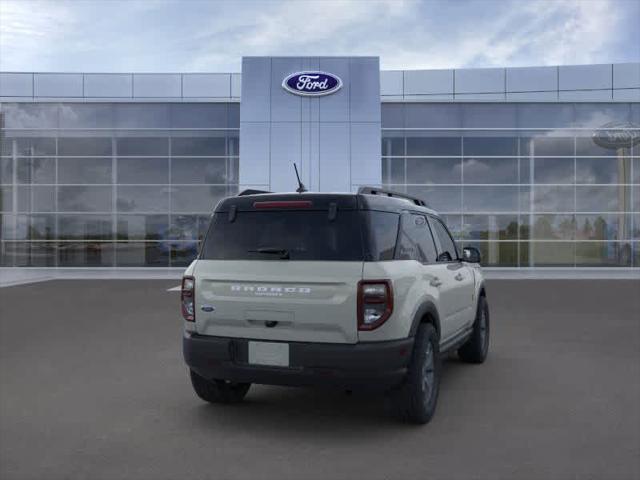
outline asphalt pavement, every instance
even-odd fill
[[[445,361],[438,411],[427,426],[405,425],[385,415],[382,396],[307,389],[253,386],[243,405],[215,406],[203,403],[193,394],[181,356],[181,326],[177,292],[166,292],[176,281],[63,280],[0,288],[0,479],[181,479],[204,478],[279,479],[328,478],[495,479],[640,479],[640,280],[489,280],[488,295],[492,316],[492,345],[485,365],[465,365],[453,357]]]

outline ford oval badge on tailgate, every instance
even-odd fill
[[[330,73],[319,71],[304,71],[294,73],[288,76],[284,79],[282,84],[283,88],[293,94],[305,96],[321,96],[330,94],[339,90],[342,86],[342,80],[337,76]]]

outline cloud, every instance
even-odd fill
[[[138,71],[239,71],[242,55],[380,55],[383,69],[400,69],[542,65],[639,61],[640,33],[633,21],[640,17],[640,2],[620,0],[461,0],[457,2],[396,0],[260,0],[198,2],[113,0],[40,2],[0,0],[0,70]]]

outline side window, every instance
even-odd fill
[[[435,237],[437,237],[439,246],[438,253],[438,261],[453,261],[458,259],[458,256],[455,244],[449,233],[441,221],[433,218],[428,219]]]
[[[426,217],[420,215],[407,213],[402,215],[401,220],[398,241],[395,258],[399,260],[416,260],[423,263],[434,262],[436,255],[436,250],[427,221]]]
[[[394,256],[394,252],[397,240],[398,225],[400,215],[395,213],[376,211],[366,211],[363,213],[367,227],[366,232],[368,235],[369,240],[367,244],[369,258],[373,261],[379,261],[392,260]]]

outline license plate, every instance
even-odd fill
[[[285,343],[261,342],[249,341],[248,350],[248,360],[250,364],[287,367],[289,366],[289,345]]]

